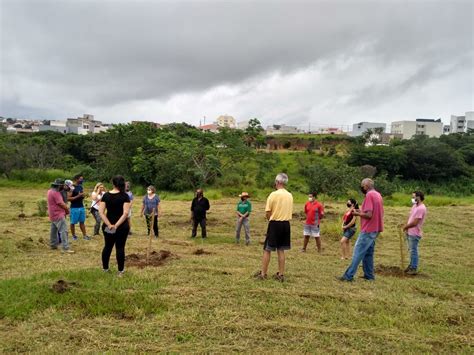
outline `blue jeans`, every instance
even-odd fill
[[[374,271],[374,262],[373,258],[374,254],[375,244],[376,237],[378,236],[379,232],[360,232],[353,251],[352,261],[350,265],[345,272],[343,276],[346,280],[352,281],[357,271],[357,268],[362,260],[363,264],[364,278],[368,280],[375,280]]]
[[[420,237],[412,235],[407,235],[406,238],[408,246],[408,249],[410,253],[410,262],[409,267],[415,269],[417,269],[418,265],[418,259],[419,261],[418,254],[418,246],[420,238]]]

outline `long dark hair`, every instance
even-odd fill
[[[125,180],[123,176],[119,175],[112,177],[112,184],[121,192],[125,192]]]
[[[355,209],[359,209],[359,206],[356,200],[352,198],[349,199],[349,200],[354,207]]]

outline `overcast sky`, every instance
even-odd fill
[[[205,115],[208,124],[221,114],[233,115],[238,122],[257,116],[264,124],[283,123],[303,126],[346,125],[361,121],[389,122],[395,120],[440,117],[447,123],[451,114],[461,114],[474,108],[474,54],[473,33],[474,1],[254,1],[164,1],[0,0],[0,75],[1,87],[0,116],[45,119],[63,119],[88,113],[105,122],[125,122],[133,120],[148,120],[158,122],[186,122],[198,125]]]

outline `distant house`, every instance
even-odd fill
[[[219,130],[220,126],[214,123],[212,124],[202,125],[198,127],[200,130],[204,131],[208,131],[213,133],[217,133]]]
[[[73,118],[69,118],[65,121],[57,120],[46,121],[41,125],[39,127],[39,131],[54,131],[64,133],[86,134],[91,133],[93,134],[108,130],[112,126],[110,125],[104,124],[100,121],[94,120],[94,116],[89,114],[84,114],[83,117]]]
[[[281,125],[273,124],[275,125],[267,126],[266,130],[266,134],[268,135],[287,134],[297,134],[302,132],[296,127],[294,126],[289,126],[282,124]]]

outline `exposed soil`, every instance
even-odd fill
[[[155,267],[162,266],[166,262],[171,259],[175,259],[180,258],[174,254],[167,250],[160,250],[159,252],[151,251],[149,259],[147,263],[146,254],[139,254],[133,253],[126,256],[126,265],[130,267],[134,267],[143,268],[148,266]]]
[[[416,277],[421,278],[427,278],[428,276],[424,274],[420,273],[413,275],[406,274],[405,272],[398,267],[394,266],[378,265],[375,268],[375,273],[380,275],[404,278],[412,278]]]
[[[28,237],[16,242],[16,247],[21,250],[25,251],[29,251],[33,249],[35,246],[35,244],[32,238],[30,237]]]
[[[205,249],[200,248],[193,252],[194,255],[209,255],[213,253],[203,250]]]
[[[58,281],[54,283],[51,287],[52,291],[60,294],[64,293],[72,288],[72,286],[74,286],[77,284],[74,282],[68,282],[64,280],[58,280]]]

